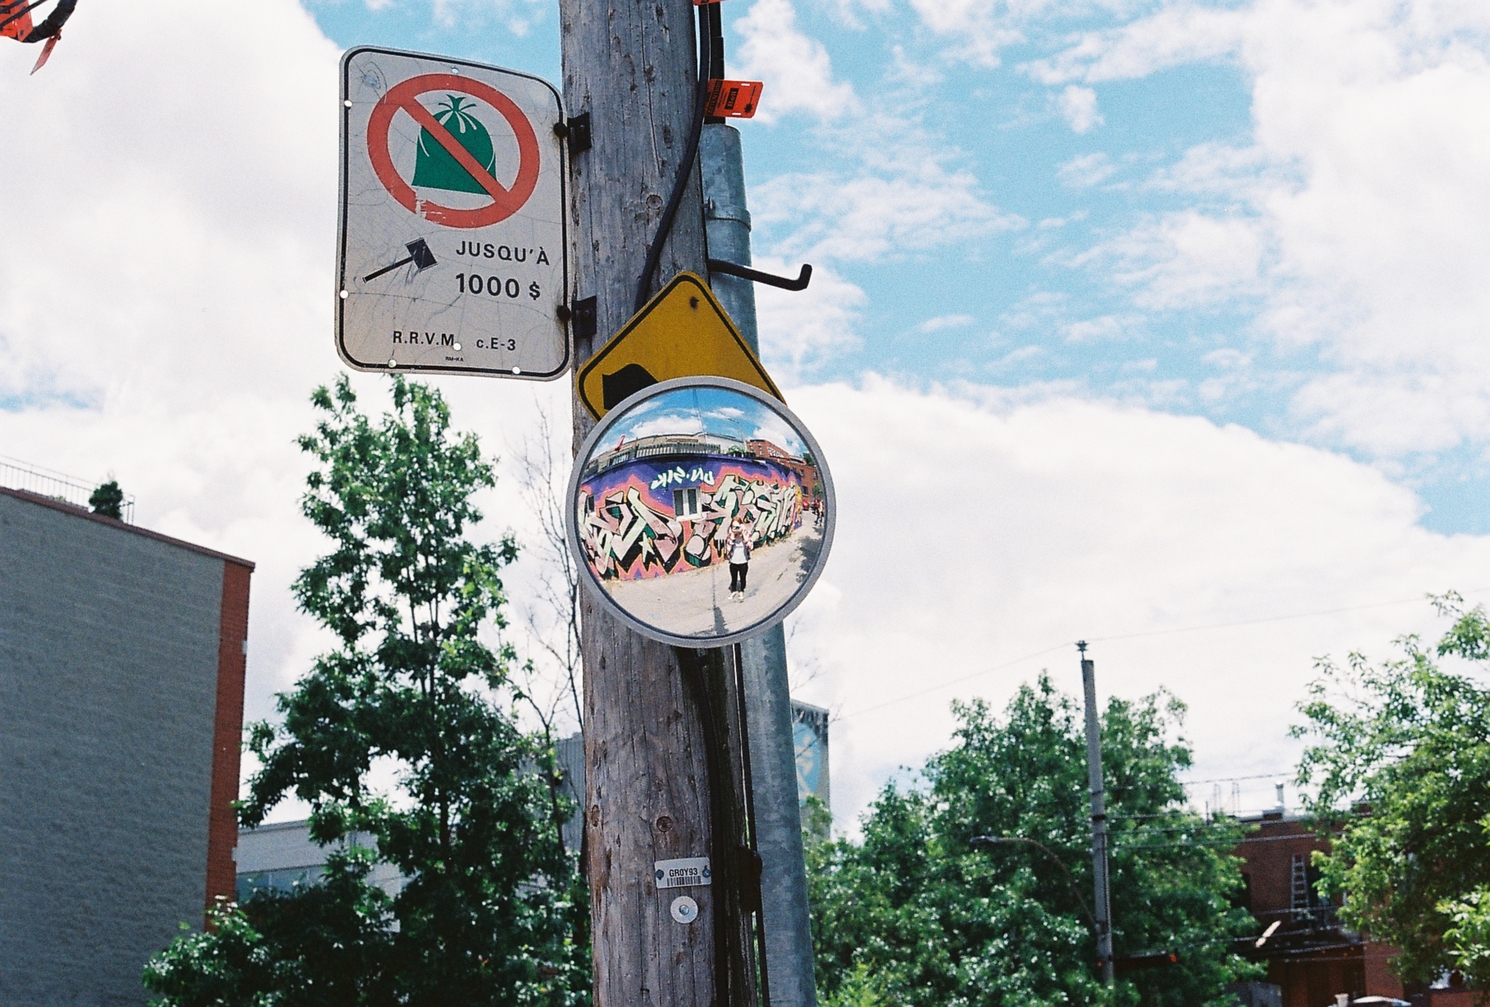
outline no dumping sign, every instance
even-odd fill
[[[568,286],[563,147],[553,127],[563,119],[559,93],[542,79],[476,63],[369,47],[350,50],[342,60],[342,158],[337,297],[337,349],[347,364],[367,370],[485,374],[491,376],[548,379],[564,374],[568,364],[568,336],[559,316]]]

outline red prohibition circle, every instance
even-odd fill
[[[536,135],[525,114],[510,98],[485,83],[451,74],[429,74],[407,79],[392,87],[374,107],[369,120],[367,135],[368,152],[375,174],[391,195],[406,209],[434,223],[457,228],[478,228],[498,223],[516,213],[532,195],[539,177],[540,152]],[[398,111],[404,111],[441,144],[493,198],[490,204],[474,209],[455,209],[421,198],[394,167],[389,149],[390,126]],[[519,151],[519,168],[513,185],[509,190],[489,174],[433,115],[418,102],[418,96],[433,90],[456,91],[474,96],[493,107],[504,117],[515,134]]]

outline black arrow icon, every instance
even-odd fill
[[[409,256],[392,264],[382,268],[364,277],[364,283],[400,267],[412,263],[416,266],[416,271],[421,271],[436,264],[436,260],[425,239],[420,238],[406,244],[406,249],[410,252]]]

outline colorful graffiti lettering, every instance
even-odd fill
[[[704,467],[662,466],[642,458],[607,471],[581,484],[578,519],[580,538],[588,562],[600,577],[629,580],[644,579],[723,562],[727,533],[734,520],[742,521],[754,549],[790,535],[802,523],[803,491],[798,474],[764,459],[717,458],[708,480],[691,475]],[[680,518],[670,503],[652,493],[678,481],[699,482],[698,512]]]
[[[681,466],[676,466],[670,469],[660,472],[651,482],[649,488],[655,490],[676,483],[680,484],[690,482],[713,486],[715,482],[715,476],[713,472],[702,467],[696,466],[691,470],[685,469]]]

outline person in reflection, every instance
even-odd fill
[[[731,579],[730,590],[731,596],[742,602],[745,593],[750,551],[748,536],[742,521],[736,517],[727,536],[725,552],[729,563]]]

